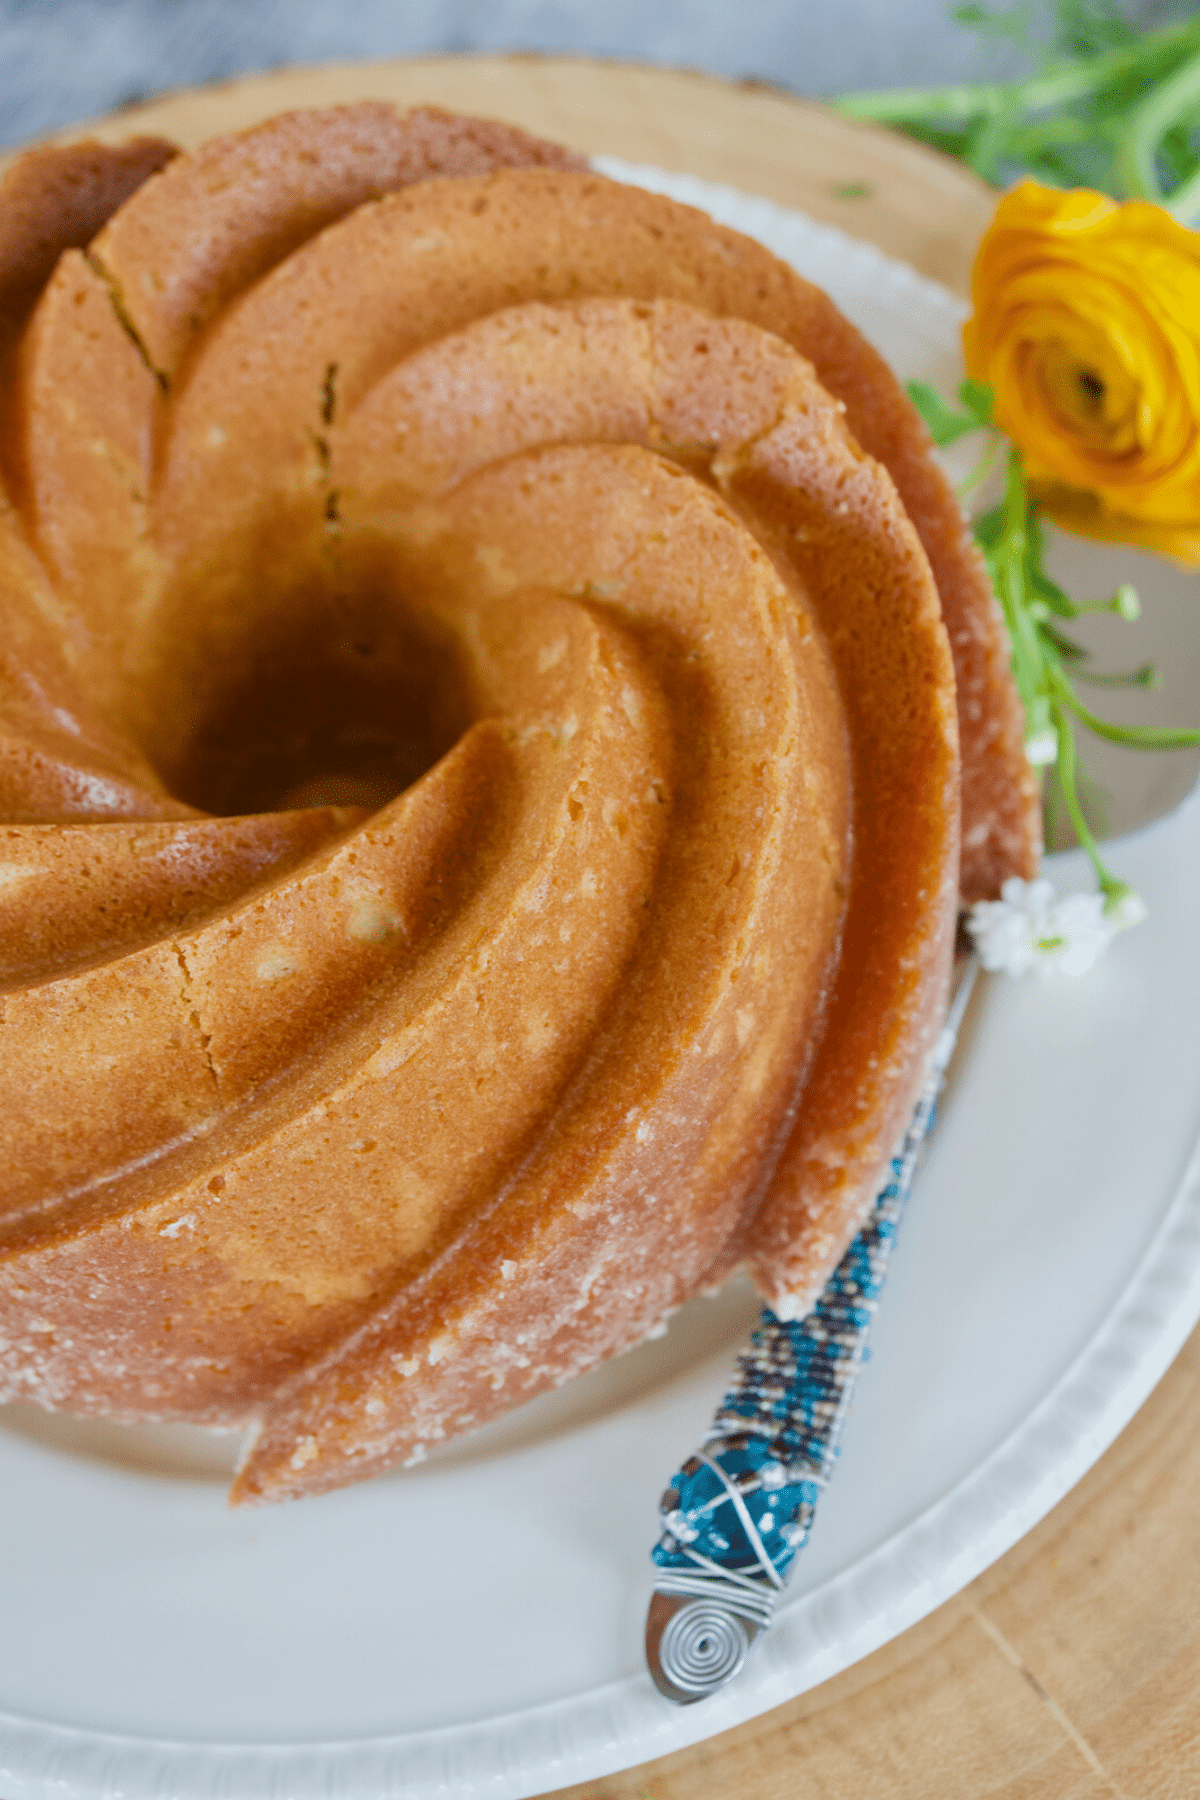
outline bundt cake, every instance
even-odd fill
[[[286,116],[183,157],[156,143],[39,152],[14,168],[0,212],[0,319],[6,368],[0,566],[0,1387],[77,1413],[253,1426],[235,1499],[313,1494],[405,1460],[639,1339],[688,1294],[744,1259],[777,1309],[805,1308],[859,1223],[904,1127],[944,1006],[960,885],[971,899],[1035,865],[1038,824],[1002,627],[920,424],[888,371],[826,299],[757,245],[672,202],[598,178],[569,155],[499,125],[366,105]]]

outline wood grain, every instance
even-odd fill
[[[749,1724],[656,1763],[558,1792],[562,1800],[912,1800],[1195,1800],[1200,1782],[1200,1333],[1113,1448],[1045,1522],[973,1585],[918,1626],[838,1678]],[[117,140],[138,131],[161,132],[186,147],[284,108],[375,96],[493,114],[593,153],[658,163],[769,196],[870,240],[959,291],[965,291],[973,245],[991,215],[990,191],[957,165],[884,132],[862,127],[758,85],[734,87],[695,74],[633,66],[523,57],[465,57],[285,71],[159,100],[65,134]]]
[[[844,1800],[1188,1800],[1200,1793],[1200,1538],[1196,1504],[1200,1478],[1200,1339],[1194,1336],[1149,1401],[1098,1465],[1039,1527],[965,1591],[913,1629],[842,1675],[781,1708],[704,1744],[628,1773],[562,1790],[555,1800]]]

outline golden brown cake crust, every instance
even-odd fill
[[[188,818],[196,811],[173,796],[104,703],[108,672],[119,650],[64,609],[7,508],[13,500],[27,519],[34,510],[25,450],[43,401],[25,375],[37,349],[20,341],[34,306],[68,252],[55,292],[67,309],[82,303],[93,317],[89,334],[70,328],[76,366],[55,372],[49,404],[93,381],[101,396],[108,462],[102,471],[87,448],[76,465],[80,516],[96,522],[88,548],[104,561],[112,506],[137,511],[153,459],[155,379],[147,358],[156,353],[164,375],[207,314],[307,234],[356,205],[402,184],[440,174],[479,174],[512,162],[560,168],[580,166],[573,153],[504,124],[420,108],[403,117],[384,102],[283,116],[250,133],[215,141],[187,161],[191,191],[180,196],[173,177],[151,183],[179,153],[167,140],[139,137],[115,148],[90,142],[28,152],[0,182],[0,471],[6,505],[0,513],[0,572],[8,614],[0,647],[0,819],[18,822],[87,817]],[[134,257],[147,242],[172,263],[173,277],[159,297],[163,330],[140,337],[98,257],[97,237]],[[132,395],[135,418],[114,443],[113,382]],[[138,210],[111,234],[102,232],[112,215],[140,188]],[[62,590],[52,539],[37,546]],[[241,163],[242,181],[229,181],[231,156]]]
[[[17,351],[29,316],[64,250],[85,247],[119,206],[178,153],[173,145],[158,138],[137,138],[117,148],[90,142],[32,151],[17,161],[0,182],[0,529],[0,582],[5,604],[4,632],[0,635],[0,818],[15,821],[66,817],[93,809],[134,817],[185,816],[192,810],[171,801],[145,761],[81,691],[70,667],[70,643],[63,644],[61,616],[41,570],[15,526],[8,506],[22,484],[23,413]]]
[[[221,308],[309,238],[365,202],[435,177],[474,177],[505,166],[574,169],[584,166],[575,154],[507,125],[421,107],[402,115],[385,102],[364,103],[281,115],[246,133],[210,141],[142,193],[137,207],[120,212],[96,238],[92,255],[109,278],[151,367],[166,384],[175,379],[187,349]],[[147,307],[145,282],[152,282],[153,303]]]
[[[954,659],[962,757],[963,844],[960,889],[965,904],[996,896],[1003,880],[1014,874],[1030,880],[1038,870],[1042,845],[1041,803],[1035,774],[1024,753],[1024,712],[1010,674],[1011,647],[985,567],[954,494],[930,453],[929,434],[893,378],[869,346],[847,343],[845,322],[836,316],[806,333],[806,345],[821,380],[847,404],[847,420],[858,441],[888,468],[931,564]]]
[[[403,1458],[621,1347],[743,1249],[776,1298],[820,1279],[868,1203],[905,1120],[944,1003],[958,877],[958,738],[951,659],[927,560],[886,472],[861,449],[804,355],[846,364],[847,405],[906,407],[893,381],[824,299],[761,250],[684,207],[553,165],[556,153],[479,124],[357,107],[278,121],[169,165],[80,253],[63,255],[21,343],[22,476],[7,527],[20,613],[92,709],[147,812],[177,806],[175,822],[100,825],[94,869],[114,860],[118,916],[87,951],[86,824],[15,826],[3,849],[25,920],[4,1003],[11,1178],[0,1209],[0,1367],[13,1390],[85,1411],[261,1424],[239,1498],[316,1492]],[[36,882],[71,888],[60,959],[37,925]],[[69,816],[67,772],[48,814],[46,781],[25,790],[34,821]],[[119,785],[80,777],[97,820],[121,815]],[[928,473],[918,430],[905,414],[894,459]],[[1009,691],[996,671],[987,729],[1004,745]],[[362,798],[370,817],[319,805],[327,766],[339,799]],[[30,758],[53,743],[26,708]],[[415,169],[454,176],[387,191]]]
[[[64,249],[87,246],[110,217],[134,191],[178,154],[174,145],[160,138],[138,137],[114,148],[90,141],[30,151],[11,166],[0,183],[0,315],[7,333],[17,333]]]

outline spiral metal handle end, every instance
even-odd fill
[[[715,1598],[692,1598],[656,1590],[652,1597],[646,1623],[645,1647],[648,1669],[660,1693],[676,1704],[687,1705],[710,1696],[739,1673],[760,1627]]]

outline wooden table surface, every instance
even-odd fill
[[[559,1792],[563,1800],[913,1800],[1194,1800],[1200,1793],[1200,1333],[1195,1335],[1141,1412],[1096,1467],[1035,1531],[977,1581],[915,1628],[842,1675],[753,1722],[661,1761]],[[370,96],[500,116],[581,149],[694,173],[776,199],[873,242],[957,290],[965,291],[973,246],[991,214],[991,192],[959,166],[889,133],[855,125],[757,84],[733,86],[694,74],[623,65],[515,56],[434,58],[281,72],[157,100],[62,137],[94,135],[117,141],[135,131],[159,131],[186,147],[285,108]]]

